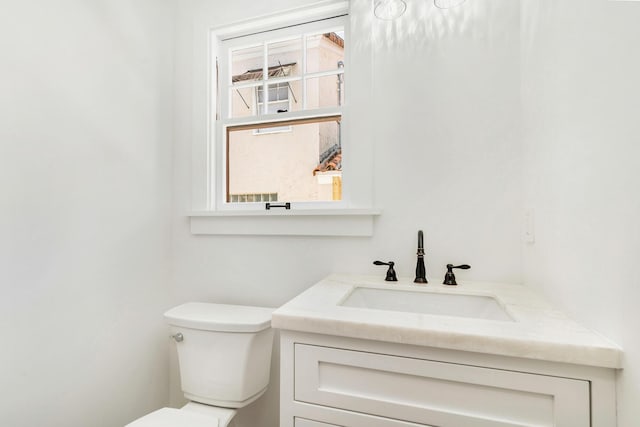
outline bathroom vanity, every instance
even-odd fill
[[[321,281],[274,312],[271,326],[281,329],[281,427],[394,427],[423,426],[446,427],[615,427],[616,421],[615,381],[616,370],[621,368],[622,350],[603,337],[577,324],[523,286],[471,282],[452,287],[437,284],[415,285],[408,280],[390,284],[376,278],[334,275]]]

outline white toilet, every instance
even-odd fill
[[[124,427],[227,427],[236,413],[236,408],[241,408],[258,399],[265,391],[269,382],[273,332],[270,327],[272,308],[200,303],[186,303],[164,313],[177,346],[183,395],[191,401],[181,409],[163,408],[136,420]]]

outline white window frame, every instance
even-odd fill
[[[253,32],[247,35],[222,38],[218,37],[218,47],[217,64],[218,72],[216,93],[220,97],[219,108],[219,117],[212,130],[216,136],[216,141],[221,141],[216,152],[220,152],[216,163],[219,173],[215,175],[214,200],[216,211],[252,210],[264,209],[264,203],[226,203],[227,160],[226,143],[227,128],[239,125],[269,123],[302,119],[341,116],[344,121],[343,106],[307,110],[306,84],[307,80],[325,76],[342,75],[348,67],[348,39],[345,44],[344,68],[312,73],[306,73],[306,42],[307,36],[339,29],[344,30],[347,40],[349,32],[347,14],[337,14],[337,16],[320,18],[304,21],[291,21],[285,26],[267,31]],[[232,77],[230,59],[231,51],[290,40],[293,36],[302,36],[302,61],[299,75],[275,78],[258,82],[252,81],[240,86],[257,87],[261,85],[264,91],[271,84],[299,81],[303,92],[299,95],[302,106],[301,110],[275,114],[258,114],[254,116],[234,118],[230,117],[232,108],[229,87]],[[290,202],[294,209],[343,209],[346,205],[346,201],[306,201],[282,200],[282,202]],[[264,75],[268,66],[266,56],[263,61]],[[284,128],[275,128],[274,132],[283,132]],[[342,143],[343,147],[349,143],[344,137]],[[348,160],[342,164],[348,166]]]
[[[223,190],[221,177],[223,156],[221,130],[214,119],[218,108],[217,86],[213,85],[220,40],[284,27],[297,23],[313,21],[346,14],[363,17],[370,14],[370,0],[323,0],[316,3],[222,26],[213,14],[195,22],[192,71],[193,113],[191,174],[192,178],[191,209],[189,215],[192,234],[234,235],[365,236],[373,234],[373,219],[381,213],[373,207],[373,143],[375,136],[371,125],[371,111],[365,107],[372,105],[373,95],[373,21],[348,19],[345,37],[347,43],[345,55],[350,60],[346,65],[349,74],[348,99],[343,107],[342,127],[344,162],[342,201],[328,203],[321,207],[316,203],[293,203],[290,211],[278,210],[265,211],[264,206],[256,203],[229,209],[217,201]],[[354,21],[357,25],[356,33],[348,30]],[[357,123],[357,128],[350,127],[353,122]]]

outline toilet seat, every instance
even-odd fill
[[[153,412],[126,425],[125,427],[227,427],[237,412],[236,409],[216,407],[195,402],[190,402],[180,409],[168,408],[163,408]]]
[[[162,408],[147,415],[125,426],[126,427],[219,427],[219,418],[204,415],[194,412],[171,408]]]
[[[226,427],[237,413],[237,410],[232,408],[227,408],[209,405],[191,401],[181,408],[182,411],[187,411],[193,413],[195,413],[209,417],[218,419],[219,423],[219,427]]]

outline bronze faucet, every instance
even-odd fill
[[[424,256],[425,254],[423,240],[423,231],[419,229],[418,234],[418,241],[417,258],[416,275],[414,283],[424,283],[424,284],[428,283],[426,276],[426,271],[424,261]]]
[[[385,265],[389,267],[387,271],[385,281],[398,281],[396,273],[394,269],[395,262],[391,261],[387,262],[387,263],[380,261],[374,261],[373,264],[376,265]]]

